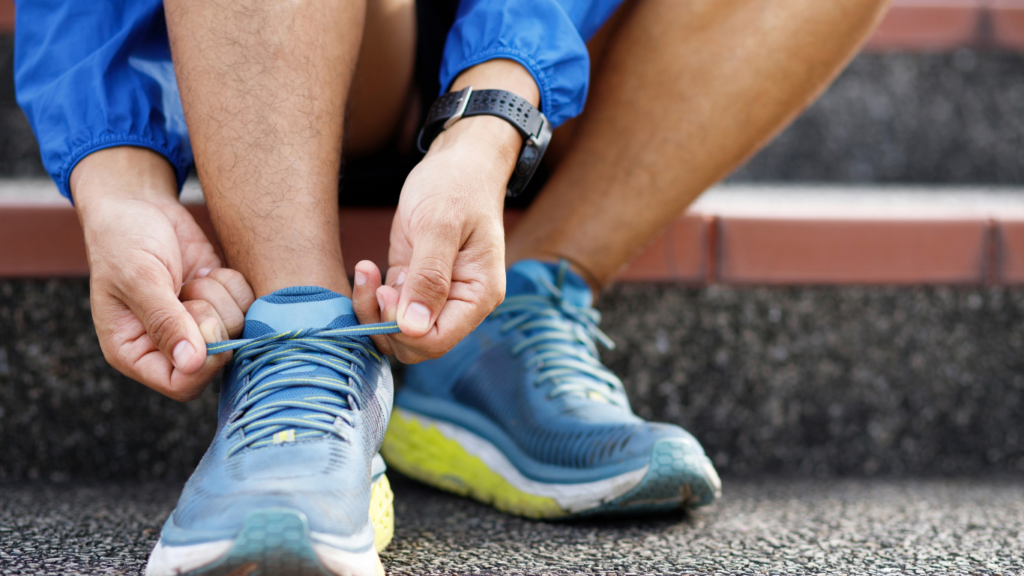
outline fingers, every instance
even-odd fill
[[[149,347],[147,351],[143,351],[131,364],[131,375],[172,399],[183,402],[197,398],[209,383],[231,358],[232,354],[206,355],[204,361],[197,370],[191,373],[184,373],[168,361],[160,351]],[[199,327],[204,343],[212,343],[227,339],[227,332],[223,322],[212,305],[204,301],[186,301],[182,306]],[[143,333],[140,339],[129,346],[144,346],[152,339]]]
[[[446,301],[431,330],[424,336],[414,337],[404,332],[388,336],[395,354],[402,363],[413,363],[441,356],[479,325],[503,300],[505,288],[504,253],[501,249],[501,235],[496,233],[489,236],[485,234],[474,234],[463,248],[455,264],[453,278]],[[395,266],[388,270],[388,283],[377,289],[377,296],[383,310],[381,315],[383,322],[396,318],[400,299],[408,289],[408,276],[404,266]]]
[[[363,260],[356,265],[353,286],[353,308],[357,318],[361,324],[368,324],[383,322],[381,315],[382,308],[376,295],[376,291],[381,285],[381,273],[374,262]],[[381,353],[390,355],[394,353],[386,335],[376,335],[370,337]]]
[[[252,289],[242,274],[235,270],[228,268],[215,268],[204,276],[208,277],[222,284],[238,306],[241,311],[244,315],[255,300],[255,295]]]
[[[198,325],[205,344],[211,344],[229,339],[228,327],[214,305],[205,300],[185,301],[183,305]],[[231,359],[232,353],[225,353],[214,355],[207,355],[201,369],[185,378],[181,378],[179,384],[190,384],[202,386],[214,378],[220,370]]]
[[[254,300],[254,294],[242,275],[236,271],[224,268],[210,270],[200,270],[197,274],[198,278],[187,283],[183,286],[179,296],[182,301],[203,301],[211,304],[226,330],[226,338],[238,338],[244,327],[245,313]]]
[[[166,272],[149,274],[149,278],[137,277],[128,290],[122,290],[119,299],[125,303],[139,320],[153,344],[162,354],[172,362],[174,368],[185,374],[193,374],[202,368],[206,358],[205,341],[198,324],[179,299],[169,278],[165,277]],[[139,276],[147,276],[144,272]]]
[[[453,267],[462,243],[459,227],[439,225],[425,231],[414,240],[412,257],[404,280],[400,274],[396,284],[401,286],[397,320],[403,334],[414,338],[424,336],[430,332],[447,301],[452,282]]]

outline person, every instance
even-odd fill
[[[856,51],[885,10],[885,0],[733,0],[348,0],[131,0],[21,0],[16,7],[16,85],[18,99],[35,130],[46,169],[78,211],[88,250],[92,312],[104,356],[120,372],[174,399],[191,400],[225,367],[217,435],[166,522],[146,574],[382,573],[378,552],[392,538],[393,518],[384,462],[415,478],[533,519],[655,512],[711,503],[719,493],[718,477],[696,440],[678,426],[645,422],[632,413],[621,381],[599,361],[598,344],[606,344],[592,300],[633,256],[702,192],[758,149],[816,97]],[[358,263],[350,286],[339,242],[339,175],[345,203],[397,200],[386,272],[367,260]],[[193,162],[223,251],[223,260],[176,197]],[[536,197],[507,239],[501,220],[506,194],[521,190],[547,147],[542,166],[530,183]],[[384,354],[411,365],[393,406],[390,368]]]

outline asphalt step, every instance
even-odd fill
[[[779,477],[724,479],[724,495],[720,503],[687,516],[679,515],[626,520],[547,523],[510,517],[478,503],[442,493],[390,473],[395,494],[396,531],[392,544],[380,555],[390,575],[477,574],[584,574],[607,575],[644,574],[1024,574],[1024,485],[1019,478],[926,480],[796,480]],[[181,488],[176,483],[109,483],[88,485],[66,484],[0,484],[0,571],[3,575],[140,573]]]
[[[614,287],[597,303],[605,315],[603,326],[618,346],[603,357],[623,379],[636,411],[647,418],[678,423],[697,435],[722,473],[735,476],[774,472],[832,476],[987,474],[1024,470],[1024,288],[923,286],[688,287],[676,284],[628,283]],[[211,391],[189,404],[177,404],[116,373],[102,358],[91,321],[87,279],[35,280],[0,280],[0,433],[0,479],[150,479],[187,477],[208,445],[216,425],[216,398]]]

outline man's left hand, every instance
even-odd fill
[[[486,116],[463,119],[437,137],[424,158],[410,174],[403,188],[390,235],[389,269],[383,286],[379,269],[369,260],[357,264],[353,299],[357,317],[363,323],[397,320],[402,333],[373,338],[383,353],[394,353],[401,362],[412,363],[437,357],[448,351],[479,324],[504,299],[505,267],[503,208],[506,187],[522,141],[518,133],[503,120]]]

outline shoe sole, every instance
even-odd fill
[[[146,570],[146,576],[178,575],[185,576],[381,576],[385,574],[378,554],[390,543],[394,532],[393,494],[386,476],[382,475],[373,485],[371,493],[370,518],[374,528],[374,548],[360,552],[351,552],[332,547],[319,541],[311,531],[305,514],[297,510],[285,508],[271,508],[251,511],[246,517],[238,536],[231,540],[187,546],[164,546],[159,542],[150,557]]]
[[[406,475],[443,490],[473,498],[507,513],[536,519],[560,519],[593,515],[651,514],[707,505],[720,496],[720,481],[709,459],[702,454],[693,453],[681,440],[667,439],[657,441],[652,448],[647,467],[603,480],[575,484],[538,482],[528,478],[506,458],[498,448],[486,440],[460,426],[403,408],[394,408],[381,452],[388,464]]]

